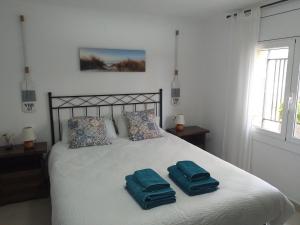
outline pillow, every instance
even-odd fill
[[[119,115],[118,117],[117,115],[115,122],[116,120],[116,126],[117,132],[119,137],[128,137],[128,119],[123,115]],[[156,123],[159,128],[160,117],[159,116],[155,118]],[[162,130],[161,128],[160,130]]]
[[[110,140],[111,139],[117,138],[117,136],[114,124],[112,119],[108,118],[104,118],[105,125],[107,130],[107,136]]]
[[[68,122],[67,120],[63,120],[61,123],[62,135],[62,143],[68,144],[69,142],[69,133]]]
[[[110,140],[111,139],[117,138],[117,136],[115,128],[113,121],[109,118],[105,118],[104,116],[104,120],[107,132],[107,136]],[[67,120],[63,120],[61,123],[62,133],[62,143],[68,144],[70,142],[69,133],[68,122]]]
[[[125,114],[128,120],[128,129],[129,139],[133,141],[137,141],[141,140],[155,138],[163,136],[161,135],[159,127],[156,122],[156,117],[154,111],[155,110],[145,110],[147,111],[132,112],[128,112]]]
[[[68,123],[70,142],[69,148],[77,148],[90,146],[101,145],[106,145],[111,144],[111,142],[107,136],[107,131],[104,120],[103,118],[91,117],[76,117],[69,119]]]
[[[120,115],[116,117],[116,124],[119,137],[128,137],[128,122],[127,118],[123,115]]]

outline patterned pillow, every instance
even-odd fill
[[[133,141],[137,141],[147,139],[155,138],[160,137],[162,136],[160,132],[159,126],[157,125],[154,110],[145,110],[147,111],[130,112],[126,112],[125,114],[128,120],[128,127],[129,139]]]
[[[69,119],[68,123],[70,139],[70,143],[69,147],[72,148],[77,148],[90,146],[101,145],[106,145],[111,144],[111,142],[107,136],[107,132],[105,124],[104,119],[95,117],[76,117]]]

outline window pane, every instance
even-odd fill
[[[269,50],[269,57],[267,58],[272,59],[287,58],[288,58],[288,49],[286,48],[279,48],[281,49],[277,49]]]
[[[257,67],[255,74],[256,76],[254,84],[254,91],[257,92],[260,97],[255,104],[256,111],[255,116],[254,125],[258,126],[262,128],[273,132],[280,133],[283,118],[284,102],[285,89],[287,68],[288,60],[288,53],[289,49],[286,47],[282,48],[270,49],[264,49],[259,51],[256,68]]]

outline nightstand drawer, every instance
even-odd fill
[[[185,140],[188,142],[201,148],[204,148],[205,146],[205,139],[204,141],[205,137],[206,136],[195,136],[197,135],[193,136],[183,137],[181,138]]]
[[[190,143],[205,150],[205,142],[206,134],[209,133],[209,130],[196,126],[187,126],[189,127],[185,127],[184,130],[180,131],[178,131],[174,128],[167,129],[168,132]]]
[[[4,185],[5,186],[13,184],[35,181],[44,179],[44,171],[41,169],[36,169],[34,170],[20,171],[7,173],[3,174],[0,173],[0,187]]]
[[[31,199],[45,197],[49,196],[49,185],[43,174],[43,169],[36,169],[38,170],[33,170],[14,172],[12,173],[0,174],[0,205],[21,201],[29,200]]]
[[[41,166],[41,157],[39,156],[19,156],[17,157],[4,159],[0,159],[0,173],[9,172],[7,173],[21,170],[26,170],[40,168]]]
[[[40,180],[34,180],[30,181],[29,183],[29,181],[21,183],[17,183],[13,184],[0,186],[0,193],[4,194],[2,195],[5,196],[12,196],[19,193],[23,193],[30,192],[34,193],[39,191],[44,185],[44,181]]]

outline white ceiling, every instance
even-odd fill
[[[112,10],[128,12],[134,12],[147,13],[161,15],[183,16],[200,17],[209,15],[213,13],[222,12],[227,12],[235,9],[239,9],[256,4],[263,1],[261,0],[30,0],[33,1],[37,1],[42,2],[42,1],[58,3],[72,4],[87,7],[97,7],[103,10]]]

